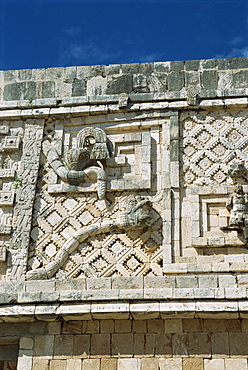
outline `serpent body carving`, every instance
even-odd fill
[[[149,211],[151,210],[152,204],[150,200],[140,198],[138,199],[131,195],[127,200],[125,210],[120,218],[105,221],[86,226],[78,230],[69,238],[58,252],[53,260],[45,266],[41,268],[27,272],[26,277],[27,280],[41,280],[51,278],[64,264],[72,253],[78,248],[79,244],[91,236],[111,231],[115,231],[119,229],[140,229],[151,225],[153,221]]]

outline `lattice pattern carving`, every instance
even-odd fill
[[[100,199],[96,192],[95,185],[87,184],[83,187],[63,183],[49,162],[45,152],[41,153],[39,177],[33,216],[31,235],[31,242],[29,250],[27,278],[48,278],[52,276],[61,278],[88,277],[131,276],[152,275],[162,275],[162,220],[160,215],[162,210],[162,199],[155,200],[150,211],[153,222],[151,226],[135,229],[126,227],[124,222],[122,227],[123,213],[127,199],[137,195],[137,189],[142,188],[138,193],[142,197],[153,199],[154,192],[143,190],[143,184],[148,190],[150,186],[151,160],[151,136],[149,131],[133,132],[123,134],[115,133],[106,136],[112,144],[112,155],[103,163],[107,176],[107,190],[104,199]],[[76,140],[78,133],[83,132],[82,125],[71,129],[56,121],[45,124],[43,143],[49,139],[60,157],[76,146]],[[80,230],[90,230],[90,235],[71,252],[64,248]],[[42,273],[58,262],[58,256],[67,253],[68,255],[60,267],[55,266],[48,274]],[[100,225],[109,225],[106,228]],[[31,271],[37,271],[37,275]]]
[[[161,249],[162,237],[161,232],[162,220],[156,210],[152,208],[153,223],[151,227],[137,230],[116,230],[96,235],[90,236],[78,246],[58,272],[56,277],[99,277],[122,276],[137,276],[150,274],[161,275],[162,247]],[[35,204],[36,214],[35,225],[32,230],[31,235],[32,242],[29,257],[29,269],[36,269],[46,265],[55,259],[54,257],[70,237],[79,229],[89,225],[93,225],[108,220],[113,221],[120,217],[121,210],[129,193],[125,192],[119,193],[107,193],[107,200],[99,200],[96,194],[77,194],[66,196],[51,195],[44,192],[37,199]],[[145,193],[141,195],[147,196],[149,194]]]
[[[183,163],[184,181],[188,184],[194,183],[200,185],[214,183],[222,184],[228,181],[228,166],[235,160],[248,161],[248,114],[247,110],[237,111],[220,110],[216,111],[186,112],[181,114],[181,124],[183,127],[183,155],[182,159]]]

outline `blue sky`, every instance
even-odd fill
[[[237,57],[248,56],[248,0],[108,0],[0,0],[0,70],[87,65],[149,62],[160,61]]]

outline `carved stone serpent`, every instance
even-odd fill
[[[27,280],[41,280],[50,278],[62,267],[72,253],[77,249],[80,244],[90,236],[92,236],[111,231],[116,231],[119,229],[140,229],[151,225],[153,221],[149,213],[152,206],[151,200],[145,199],[139,199],[137,202],[137,198],[131,196],[126,202],[126,209],[123,213],[120,218],[105,221],[86,226],[78,230],[69,238],[58,252],[53,260],[44,267],[33,270],[27,272],[26,277]]]

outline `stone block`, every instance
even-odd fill
[[[243,68],[247,69],[247,58],[245,57],[239,57],[237,58],[233,58],[227,59],[228,64],[230,69],[239,69]]]
[[[201,84],[203,89],[210,90],[217,90],[218,76],[217,71],[213,71],[207,70],[209,71],[203,71],[201,75]]]
[[[185,358],[181,361],[183,361],[183,370],[204,370],[204,360],[201,358]]]
[[[126,334],[112,334],[112,352],[113,356],[119,356],[123,357],[132,356],[133,350],[133,334],[129,333],[124,333]]]
[[[54,358],[57,359],[65,359],[73,355],[73,335],[57,335],[55,336],[54,347]]]
[[[82,363],[82,370],[100,370],[100,359],[84,359]]]
[[[111,279],[109,278],[103,278],[99,279],[93,278],[88,278],[87,280],[86,278],[86,283],[87,289],[93,290],[96,289],[111,289]]]
[[[176,286],[176,277],[174,276],[170,276],[158,277],[146,276],[148,277],[144,277],[144,288],[147,289],[156,289],[171,288],[175,288]]]
[[[199,332],[203,331],[203,320],[201,319],[183,319],[182,322],[183,331],[186,332],[190,333],[191,332]]]
[[[174,357],[184,357],[189,355],[189,335],[186,333],[176,333],[172,335],[172,352]]]
[[[38,357],[42,357],[44,359],[50,359],[53,357],[54,343],[54,336],[52,335],[36,335],[34,339],[34,356]]]
[[[132,75],[128,74],[122,74],[124,75],[117,77],[113,77],[110,81],[109,79],[108,84],[106,92],[108,94],[115,94],[126,93],[128,94],[132,92],[132,87],[133,87],[132,83],[133,83],[132,79]]]
[[[44,302],[56,302],[58,301],[60,296],[59,292],[41,292],[41,301]]]
[[[244,285],[244,286],[248,285],[248,274],[245,274],[241,275],[237,275],[237,284],[240,285]]]
[[[23,293],[14,294],[4,293],[0,293],[0,304],[8,304],[17,303],[18,297],[18,296]]]
[[[22,84],[20,83],[15,82],[4,86],[3,96],[4,100],[8,101],[15,100],[20,100],[22,95]]]
[[[134,334],[134,356],[138,357],[145,356],[153,356],[155,351],[155,335],[153,334],[146,334],[136,333],[138,334]]]
[[[67,359],[66,362],[66,370],[81,370],[82,366],[82,362],[81,359]]]
[[[170,70],[170,62],[166,61],[168,62],[155,62],[154,65],[154,72],[156,73],[169,72]]]
[[[5,284],[5,292],[8,293],[17,293],[25,290],[25,283],[22,281],[6,281]]]
[[[242,370],[247,370],[247,359],[240,359],[236,358],[234,359],[225,359],[225,370],[233,370],[237,369]]]
[[[225,366],[224,359],[215,359],[207,360],[209,359],[204,359],[204,370],[225,370]]]
[[[194,298],[199,299],[215,298],[215,295],[216,293],[214,288],[194,288]]]
[[[49,370],[66,370],[67,361],[65,360],[52,360],[51,359],[50,364]]]
[[[60,294],[60,299],[62,302],[73,301],[80,301],[82,300],[82,296],[84,292],[78,291],[61,291]]]
[[[135,333],[146,333],[147,331],[147,320],[133,320],[132,323],[132,332]]]
[[[21,350],[19,351],[18,360],[18,370],[32,370],[32,363],[33,351],[31,350]]]
[[[124,277],[112,278],[112,289],[142,289],[143,287],[143,278],[142,276],[140,277]]]
[[[248,86],[248,70],[240,70],[242,71],[234,72],[233,77],[233,84],[234,88],[247,88]]]
[[[145,358],[141,359],[141,370],[159,370],[159,359],[157,358]]]
[[[101,361],[101,370],[117,370],[117,362],[118,360],[114,358],[102,358]]]
[[[79,358],[88,358],[90,354],[90,335],[86,334],[82,334],[84,335],[74,335],[73,338],[73,356]]]
[[[218,275],[202,275],[198,277],[199,281],[199,287],[202,288],[217,288],[218,286]]]
[[[140,359],[132,358],[122,358],[118,359],[118,370],[140,370],[140,364],[141,360]]]
[[[176,284],[177,288],[197,288],[198,286],[198,280],[197,276],[177,276],[176,279]]]
[[[99,328],[100,328],[99,324],[99,320],[86,320],[88,321],[83,321],[82,326],[82,334],[86,333],[88,334],[92,334],[99,333]]]
[[[114,333],[115,329],[115,324],[114,320],[100,320],[100,333]]]
[[[228,333],[213,333],[211,336],[212,353],[212,357],[215,358],[219,358],[228,357],[229,355],[229,342]]]
[[[86,288],[86,279],[82,278],[83,279],[80,278],[76,279],[70,279],[56,280],[56,290],[58,291],[62,291],[79,290],[85,290]]]
[[[149,303],[146,302],[142,303],[138,303],[130,304],[130,312],[134,319],[151,319],[158,318],[159,316],[159,303]]]
[[[223,71],[218,73],[218,89],[221,90],[231,89],[233,84],[233,71]]]
[[[110,355],[110,334],[92,334],[91,337],[91,351],[90,349],[91,356],[96,357],[109,357]]]
[[[217,333],[224,332],[226,331],[225,320],[221,319],[204,319],[203,322],[203,330],[199,330],[201,331],[213,333]]]
[[[178,358],[159,358],[159,369],[162,370],[185,370],[182,366],[182,359]],[[194,368],[194,369],[191,370],[199,370]],[[201,370],[203,369],[198,369]],[[186,370],[188,370],[187,368]]]
[[[150,319],[152,320],[147,320],[147,326],[148,332],[155,333],[163,333],[164,331],[164,320],[160,319]]]
[[[185,61],[185,67],[186,71],[198,71],[200,67],[200,61],[198,60],[189,60]]]
[[[172,61],[171,63],[170,61],[171,71],[179,71],[184,70],[184,61]]]
[[[39,357],[33,357],[33,359],[32,370],[49,370],[49,360],[44,359]]]
[[[241,322],[241,326],[242,332],[248,332],[248,319],[243,319]]]
[[[81,334],[82,328],[82,322],[80,321],[67,321],[69,322],[64,322],[62,326],[62,334],[66,335],[69,334]]]
[[[55,96],[55,82],[53,81],[44,81],[43,83],[42,81],[42,86],[41,93],[42,98],[54,98]]]
[[[167,333],[178,333],[182,332],[182,319],[167,319],[165,320],[164,321],[164,332]]]
[[[217,65],[217,60],[215,59],[210,59],[208,60],[202,60],[202,68],[203,70],[208,69],[215,69]]]
[[[60,334],[61,332],[61,322],[59,321],[53,321],[55,322],[51,322],[47,323],[47,328],[48,334]]]
[[[86,94],[86,81],[82,80],[75,80],[72,85],[72,97],[81,96],[87,95]]]
[[[45,281],[41,280],[32,280],[26,282],[26,292],[49,292],[47,291],[51,292],[55,291],[55,281],[49,280]]]
[[[118,333],[130,333],[131,331],[131,320],[115,320],[115,332]]]
[[[129,319],[130,315],[129,310],[129,303],[103,303],[99,304],[92,304],[91,307],[91,312],[93,319],[103,319],[101,318],[108,319]]]
[[[19,293],[18,294],[18,303],[36,302],[40,302],[41,300],[41,292],[21,292]],[[1,297],[0,295],[0,299],[1,301]]]
[[[154,343],[155,349],[155,356],[159,356],[170,357],[172,356],[172,339],[170,334],[160,333],[156,333],[158,334],[154,334],[155,344]]]
[[[189,333],[189,353],[191,356],[200,357],[206,358],[211,356],[211,350],[210,343],[211,345],[210,338],[210,334],[206,333]]]
[[[170,72],[168,76],[168,90],[171,91],[179,91],[183,88],[185,83],[184,78],[184,72],[180,71],[172,71],[174,72]]]
[[[34,349],[33,348],[34,343],[33,338],[29,337],[22,337],[20,340],[19,348],[21,349],[28,350]]]
[[[218,279],[219,281],[219,287],[221,288],[225,288],[232,287],[230,286],[236,287],[236,277],[232,275],[228,274],[229,275],[223,274],[225,275],[219,275]]]
[[[247,346],[248,334],[246,333],[229,333],[230,345],[230,356],[241,357],[247,357]]]
[[[189,72],[185,72],[185,84],[187,88],[193,88],[194,93],[196,93],[196,95],[200,87],[200,72],[198,71],[191,71]]]

